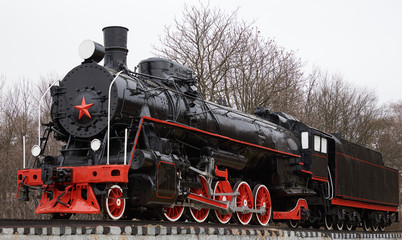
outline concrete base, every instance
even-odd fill
[[[280,240],[287,239],[291,240],[296,239],[303,239],[303,240],[316,239],[402,239],[402,232],[374,233],[350,232],[345,233],[301,230],[284,230],[272,228],[267,228],[263,230],[256,230],[252,229],[246,230],[234,227],[227,228],[219,227],[168,227],[157,225],[148,225],[146,226],[124,227],[109,226],[111,227],[98,226],[96,227],[59,227],[37,228],[4,228],[0,229],[0,239],[42,240],[43,239],[53,240],[66,239],[89,239],[106,240],[114,239],[118,240],[139,239],[149,240],[158,239],[175,240],[179,239],[186,240],[190,239],[221,240],[276,239]]]

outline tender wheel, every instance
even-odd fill
[[[232,187],[228,181],[220,181],[216,183],[214,189],[214,194],[225,193],[233,193]],[[229,222],[232,216],[232,214],[223,214],[218,210],[213,211],[215,212],[216,217],[220,223],[225,224]],[[233,197],[231,196],[214,196],[214,199],[220,201],[231,201]]]
[[[333,223],[334,225],[333,219],[331,215],[325,215],[324,222],[325,229],[330,230],[334,229],[333,228]]]
[[[323,219],[322,218],[322,213],[320,209],[314,209],[313,211],[314,217],[314,221],[312,223],[312,227],[315,229],[319,229],[321,225]]]
[[[200,223],[204,222],[207,218],[209,214],[210,210],[211,209],[205,208],[200,209],[190,208],[189,210],[193,219],[197,222]],[[210,198],[209,194],[208,196],[207,183],[205,177],[201,176],[200,175],[200,179],[202,186],[201,188],[194,188],[190,190],[193,194],[199,195],[205,197]]]
[[[299,220],[295,220],[289,219],[288,222],[287,221],[289,227],[293,229],[297,228],[299,225]]]
[[[346,230],[351,231],[353,230],[354,225],[351,221],[347,221],[345,224]]]
[[[343,230],[344,224],[343,220],[338,220],[336,223],[336,229],[340,231]]]
[[[172,222],[174,222],[180,219],[180,218],[183,214],[184,210],[184,207],[182,206],[175,206],[173,207],[167,207],[163,208],[163,214],[166,219]]]
[[[384,232],[386,227],[384,223],[381,223],[379,226],[379,230],[382,232]]]
[[[242,181],[243,182],[238,182],[235,187],[236,191],[240,193],[239,194],[236,198],[236,206],[239,207],[247,207],[250,209],[254,208],[253,207],[253,201],[252,192],[250,187],[246,182]],[[236,214],[238,220],[241,224],[246,225],[250,222],[252,218],[252,214],[251,212],[247,213],[243,213],[238,211]]]
[[[264,208],[266,212],[264,213],[266,214],[255,214],[257,220],[260,225],[264,226],[268,225],[268,223],[270,219],[272,210],[271,205],[271,201],[270,194],[266,186],[262,185],[258,185],[253,189],[254,203],[255,209],[257,209]]]
[[[112,185],[108,191],[105,203],[105,207],[107,215],[110,219],[117,220],[119,219],[123,216],[126,205],[126,201],[123,197],[123,191],[121,187],[117,185]]]
[[[368,220],[365,218],[364,217],[363,224],[362,223],[364,231],[370,231],[370,224],[369,220]]]
[[[376,232],[379,231],[379,223],[373,223],[371,226],[372,231]]]

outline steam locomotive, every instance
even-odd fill
[[[17,181],[19,198],[28,201],[31,189],[39,192],[40,201],[35,214],[50,214],[55,218],[68,218],[73,214],[101,214],[110,219],[148,219],[163,218],[168,221],[188,220],[197,222],[214,221],[224,224],[235,221],[244,225],[253,223],[265,226],[271,221],[287,222],[291,227],[320,227],[352,230],[358,227],[374,231],[383,230],[398,218],[398,206],[399,182],[397,170],[385,167],[380,153],[342,139],[341,134],[329,134],[306,125],[290,115],[280,112],[271,112],[264,108],[257,108],[253,115],[242,112],[204,100],[197,88],[197,79],[189,68],[169,60],[158,58],[151,58],[140,62],[135,71],[129,70],[126,65],[128,28],[120,27],[105,27],[104,31],[104,46],[89,40],[83,42],[80,46],[80,54],[84,61],[68,73],[61,82],[50,87],[52,100],[51,113],[52,122],[38,126],[38,145],[32,146],[32,156],[27,168],[18,171]],[[59,154],[55,156],[44,153],[51,136],[62,144]],[[103,58],[104,66],[98,64]]]

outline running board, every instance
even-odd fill
[[[302,209],[308,210],[307,200],[300,198],[297,203],[294,209],[291,210],[286,212],[274,211],[273,214],[273,219],[276,220],[301,220],[302,213]]]

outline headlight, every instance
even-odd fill
[[[98,151],[100,149],[101,145],[101,141],[98,139],[94,139],[92,140],[90,145],[92,150],[94,151]]]
[[[31,148],[31,152],[34,157],[38,157],[40,155],[41,151],[41,150],[40,146],[36,145],[35,145]]]
[[[105,52],[105,48],[100,44],[90,40],[86,40],[82,42],[79,47],[79,56],[85,60],[92,60],[98,63],[99,62],[103,59]]]

